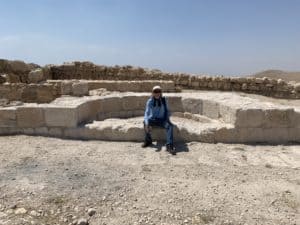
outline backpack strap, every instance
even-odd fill
[[[167,98],[163,97],[161,98],[162,102],[163,105],[165,110],[164,111],[164,118],[167,119],[168,119],[168,110],[166,104],[166,99]]]

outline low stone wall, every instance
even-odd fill
[[[186,118],[192,119],[201,121],[201,115],[221,122],[225,124],[231,124],[231,127],[218,128],[215,140],[224,142],[251,143],[257,142],[284,143],[292,141],[296,142],[300,142],[300,112],[295,110],[294,108],[284,107],[275,108],[266,104],[257,109],[257,105],[246,102],[244,107],[238,107],[235,104],[229,105],[219,97],[214,99],[203,96],[193,96],[185,95],[167,94],[168,98],[168,103],[173,112],[182,115]],[[66,132],[70,132],[75,129],[80,129],[81,125],[96,120],[103,120],[109,118],[125,118],[137,116],[142,116],[146,101],[150,96],[146,94],[141,94],[135,95],[126,94],[122,95],[98,96],[91,96],[79,98],[60,98],[49,104],[28,104],[21,106],[2,108],[0,110],[0,125],[2,134],[23,133],[27,133],[40,134],[47,131],[47,134],[58,132],[63,137],[68,136]],[[207,130],[211,137],[215,137],[212,130]],[[192,133],[188,140],[192,138],[199,139]]]
[[[164,92],[175,92],[175,85],[173,81],[155,80],[132,81],[124,80],[117,81],[111,80],[47,80],[47,83],[54,84],[61,87],[62,94],[69,95],[77,95],[76,91],[72,90],[77,84],[78,88],[81,85],[86,92],[92,90],[103,88],[109,91],[132,92],[151,92],[153,87],[153,86],[157,85],[161,86]]]
[[[50,66],[50,72],[52,79],[80,79],[103,80],[170,80],[174,81],[176,86],[188,89],[205,90],[235,91],[258,94],[280,98],[300,99],[300,84],[291,84],[279,79],[260,78],[248,77],[227,77],[195,76],[187,74],[169,73],[164,73],[158,70],[148,70],[141,68],[137,68],[130,66],[114,66],[116,67],[101,66],[88,62],[76,62],[57,66]]]
[[[281,79],[258,78],[250,77],[227,77],[219,76],[215,77],[209,76],[197,76],[181,73],[165,73],[158,70],[150,70],[138,67],[126,66],[112,66],[114,67],[97,65],[89,62],[76,62],[60,65],[48,65],[42,68],[34,64],[27,64],[21,61],[16,61],[0,60],[0,83],[8,82],[11,83],[37,83],[42,82],[48,79],[61,80],[79,79],[90,80],[111,80],[120,81],[128,80],[132,81],[155,80],[164,80],[173,81],[178,89],[182,88],[186,89],[205,90],[236,91],[241,92],[252,93],[279,98],[296,99],[300,99],[300,83],[295,84],[286,82]]]
[[[0,75],[3,79],[0,79],[0,83],[8,82],[11,83],[33,83],[38,81],[36,78],[41,77],[41,73],[44,69],[39,66],[39,65],[31,63],[26,63],[22,61],[18,60],[12,60],[0,59]],[[38,75],[36,71],[36,70],[40,71]]]
[[[19,101],[26,102],[47,103],[52,101],[56,98],[60,96],[60,92],[58,88],[54,85],[50,84],[35,84],[15,83],[3,83],[5,84],[0,84],[0,98],[2,98],[6,99],[10,101]]]

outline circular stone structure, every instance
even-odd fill
[[[177,141],[197,141],[213,143],[219,142],[230,143],[275,143],[300,142],[300,110],[298,106],[288,106],[262,101],[235,93],[206,91],[198,91],[198,92],[166,93],[167,100],[171,113],[171,120],[175,124],[174,136]],[[116,92],[103,96],[85,96],[81,97],[67,96],[62,96],[47,104],[27,103],[20,106],[6,107],[0,109],[0,134],[4,135],[15,134],[21,134],[51,136],[65,138],[109,140],[120,141],[143,141],[143,117],[146,101],[150,97],[149,93]],[[153,129],[153,138],[160,139],[166,138],[161,129]]]

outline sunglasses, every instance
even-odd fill
[[[153,93],[161,93],[161,90],[154,90]]]

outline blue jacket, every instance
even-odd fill
[[[144,120],[146,125],[149,125],[149,120],[155,120],[153,119],[163,120],[161,121],[169,120],[170,113],[169,111],[167,102],[165,97],[161,97],[160,99],[156,99],[153,97],[152,97],[147,100],[145,113],[144,116]]]

